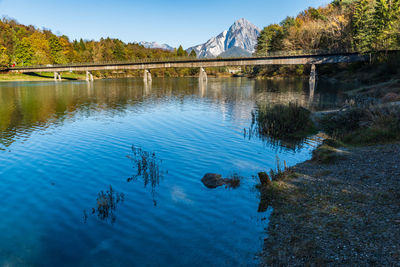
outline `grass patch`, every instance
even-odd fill
[[[51,73],[48,72],[44,73],[33,73],[29,74],[13,73],[0,73],[0,81],[50,81],[54,80],[54,73]],[[85,80],[86,78],[85,74],[64,72],[66,73],[61,73],[63,79],[72,80]]]
[[[257,112],[253,113],[253,125],[256,124],[256,129],[259,135],[277,139],[300,139],[305,138],[312,134],[316,133],[316,128],[311,119],[311,112],[295,103],[291,103],[288,105],[281,105],[267,106],[260,108]]]
[[[258,212],[262,212],[266,211],[270,203],[281,203],[287,200],[289,196],[287,194],[289,185],[286,182],[287,180],[295,178],[299,175],[293,171],[293,169],[287,167],[284,161],[284,169],[281,169],[280,164],[279,158],[277,158],[277,169],[275,170],[271,169],[269,173],[263,172],[258,173],[258,177],[261,183],[256,186],[260,193],[260,202]]]
[[[325,139],[324,139],[322,143],[326,145],[334,148],[345,147],[346,145],[342,142],[341,141],[329,138]]]
[[[325,132],[341,142],[346,144],[355,145],[368,145],[393,142],[400,140],[400,107],[396,106],[392,106],[390,107],[380,107],[356,108],[346,111],[333,114],[328,114],[321,118],[320,124]]]
[[[323,144],[320,146],[312,152],[312,161],[325,164],[329,164],[332,163],[338,159],[342,157],[342,156],[339,151],[335,148],[327,145]]]

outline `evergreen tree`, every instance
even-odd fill
[[[86,50],[86,46],[84,41],[82,40],[84,39],[80,39],[79,43],[79,47],[80,51],[85,51]]]
[[[375,30],[374,34],[375,40],[375,44],[377,49],[386,49],[390,48],[394,45],[396,41],[396,37],[394,31],[394,27],[395,22],[399,20],[400,6],[400,0],[376,0],[376,3],[374,13],[374,22]]]
[[[374,39],[373,16],[373,11],[370,0],[358,0],[355,6],[355,11],[353,17],[352,23],[354,38],[354,45],[357,50],[364,52],[371,50]]]
[[[123,42],[119,40],[115,40],[114,43],[115,45],[113,51],[113,55],[116,61],[122,61],[126,60],[125,49],[124,44]]]
[[[56,36],[51,36],[49,39],[49,45],[51,56],[53,63],[57,64],[61,64],[65,62],[62,52],[63,48],[59,40]]]
[[[185,51],[181,45],[180,45],[177,51],[177,56],[179,57],[183,57],[188,55],[186,51]]]
[[[197,54],[196,54],[195,50],[192,50],[189,55],[189,56],[193,58],[197,58]]]
[[[73,43],[73,49],[78,52],[79,52],[80,48],[79,44],[77,40],[74,40]]]

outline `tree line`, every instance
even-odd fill
[[[161,49],[152,49],[146,48],[136,43],[125,43],[119,39],[103,38],[98,41],[80,39],[71,41],[66,35],[57,36],[47,29],[39,29],[31,25],[27,26],[19,23],[15,19],[3,18],[0,21],[0,66],[14,65],[21,66],[75,63],[93,63],[123,61],[132,61],[146,59],[157,59],[177,57],[196,57],[195,51],[189,55],[181,46],[173,51],[169,51]]]

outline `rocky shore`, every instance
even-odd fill
[[[270,219],[270,223],[262,257],[262,266],[400,266],[400,143],[383,145],[351,148],[344,149],[344,157],[340,157],[328,164],[323,164],[310,161],[299,164],[291,170],[294,174],[279,182],[279,198],[273,201],[274,211]]]

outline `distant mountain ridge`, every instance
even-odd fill
[[[189,54],[193,49],[199,58],[211,58],[220,56],[224,57],[239,56],[249,56],[255,52],[255,48],[257,44],[257,39],[260,34],[261,30],[256,26],[247,20],[243,18],[236,21],[229,29],[224,31],[217,36],[212,38],[205,43],[190,48],[186,50]]]
[[[144,46],[146,48],[158,49],[162,49],[170,51],[172,51],[175,49],[167,44],[160,44],[156,42],[150,42],[142,41],[137,44]]]

